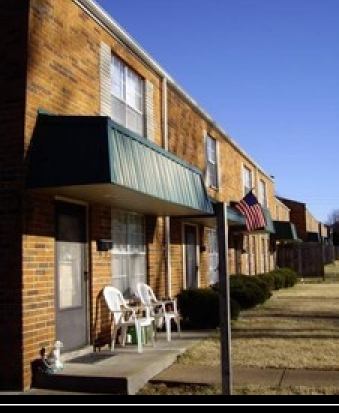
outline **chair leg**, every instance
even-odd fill
[[[180,321],[180,316],[178,317],[176,317],[175,320],[177,327],[177,329],[179,337],[181,336],[181,332]]]
[[[115,325],[113,328],[111,343],[111,350],[113,353],[114,349],[116,340],[118,329]]]
[[[172,318],[166,317],[165,318],[166,333],[167,341],[171,341],[171,319]]]
[[[123,347],[125,347],[126,342],[127,330],[128,327],[125,325],[121,327],[120,337],[121,337],[120,341],[120,345]]]
[[[142,343],[142,329],[141,325],[137,322],[136,321],[135,326],[137,339],[137,343],[138,353],[142,353],[143,352]]]
[[[155,341],[157,338],[157,321],[155,318],[153,322],[152,321],[152,326],[153,334]]]
[[[150,331],[151,339],[151,344],[154,348],[155,332],[154,326],[153,322],[152,322],[149,327]]]

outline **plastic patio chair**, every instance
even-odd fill
[[[180,324],[180,314],[177,307],[177,303],[176,299],[158,300],[153,290],[148,284],[141,282],[137,283],[137,293],[141,301],[144,306],[149,308],[151,316],[154,317],[156,326],[154,330],[156,334],[157,328],[161,328],[165,321],[166,335],[167,341],[171,341],[171,322],[173,319],[177,327],[177,331],[180,338],[181,329]]]
[[[121,346],[125,346],[128,327],[133,326],[135,327],[137,342],[137,347],[138,353],[143,353],[142,336],[142,328],[150,328],[151,345],[154,346],[154,331],[153,327],[154,323],[154,319],[151,315],[150,309],[146,307],[141,309],[143,314],[141,316],[137,313],[140,307],[131,307],[124,298],[120,290],[112,286],[106,286],[103,290],[103,295],[106,303],[111,313],[112,317],[113,328],[111,346],[111,351],[113,351],[118,331],[120,329],[120,341]]]

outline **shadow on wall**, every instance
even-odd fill
[[[94,323],[93,336],[93,351],[96,352],[97,350],[101,351],[101,348],[107,345],[110,347],[111,345],[111,317],[110,312],[107,306],[103,296],[103,290],[101,290],[96,300],[96,311]]]

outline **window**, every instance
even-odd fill
[[[261,243],[261,273],[265,273],[267,272],[266,259],[266,239],[263,237],[262,236]]]
[[[209,285],[212,285],[218,282],[219,282],[219,268],[218,270],[219,263],[218,244],[217,231],[213,229],[208,229],[209,249]]]
[[[262,180],[260,180],[259,183],[259,199],[258,199],[262,206],[267,207],[267,198],[266,183]]]
[[[207,185],[212,186],[210,187],[218,188],[218,184],[217,161],[217,147],[216,140],[211,137],[207,135],[206,141],[207,163]]]
[[[112,257],[112,273],[113,271],[112,285],[120,289],[125,297],[129,297],[136,292],[136,286],[138,281],[146,282],[146,256],[145,233],[144,217],[134,214],[129,214],[113,210],[112,215],[112,238],[113,242]]]
[[[144,113],[144,80],[118,58],[116,56],[112,56],[111,71],[111,84],[112,106],[112,119],[118,123],[138,134],[144,136],[145,132]]]
[[[252,182],[252,174],[251,170],[244,166],[243,169],[243,179],[244,191],[244,195],[245,195],[252,190],[253,187]]]
[[[255,236],[252,236],[250,242],[250,254],[249,271],[249,275],[255,275],[256,273],[256,242],[257,240]]]

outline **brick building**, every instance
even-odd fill
[[[2,92],[0,108],[0,318],[1,346],[0,380],[2,389],[27,389],[31,384],[33,362],[44,348],[50,350],[55,339],[63,342],[64,353],[94,344],[107,334],[109,316],[101,298],[102,287],[114,283],[127,296],[134,293],[136,281],[144,280],[152,285],[159,296],[173,296],[188,287],[206,287],[218,279],[218,262],[216,204],[224,204],[227,211],[229,273],[255,275],[275,267],[275,249],[270,236],[274,231],[271,214],[274,219],[277,204],[273,179],[222,130],[128,34],[92,0],[23,0],[11,2],[0,0],[0,23],[2,62],[0,76]],[[264,208],[267,224],[261,231],[247,233],[244,217],[231,206],[252,188]]]

